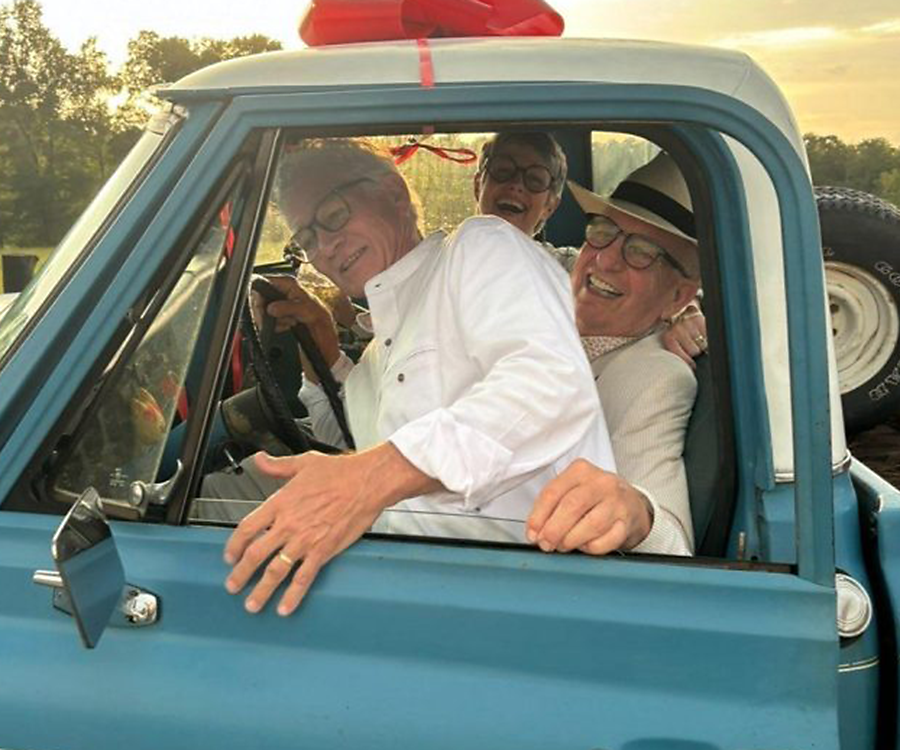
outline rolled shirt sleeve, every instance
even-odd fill
[[[614,462],[593,378],[574,324],[573,305],[567,279],[555,261],[523,234],[501,220],[479,218],[467,220],[450,240],[449,258],[439,271],[443,302],[456,324],[447,332],[447,344],[462,347],[473,370],[481,374],[455,400],[401,426],[388,439],[422,472],[439,479],[446,489],[463,497],[467,508],[476,508],[500,493],[506,492],[551,465],[557,474],[573,459],[583,457],[607,469],[614,470]]]

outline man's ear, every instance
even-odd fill
[[[670,304],[665,308],[663,318],[671,320],[676,316],[690,303],[695,300],[697,294],[700,287],[699,282],[679,276],[679,280],[675,285],[673,290]]]
[[[378,182],[385,190],[391,201],[400,209],[408,207],[412,200],[407,183],[399,174],[392,172],[388,172],[379,176]]]

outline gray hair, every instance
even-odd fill
[[[296,189],[308,175],[320,174],[323,169],[328,173],[345,172],[350,179],[357,177],[376,177],[387,174],[395,174],[404,180],[410,193],[410,218],[418,228],[419,222],[418,197],[396,168],[392,155],[385,149],[367,140],[355,138],[311,138],[286,145],[282,154],[274,186],[274,200],[282,214],[286,215],[290,197]]]
[[[553,179],[552,189],[557,197],[561,196],[566,183],[567,169],[567,162],[565,154],[557,140],[549,133],[544,131],[502,131],[496,134],[483,145],[478,164],[478,174],[482,174],[492,153],[507,143],[514,143],[528,146],[532,148],[548,162]]]

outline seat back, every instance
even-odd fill
[[[704,353],[696,361],[697,395],[686,433],[684,455],[694,530],[696,555],[722,557],[726,552],[736,502],[734,444],[730,421],[719,417],[730,413],[730,397],[726,388],[717,386],[713,378],[710,356]]]

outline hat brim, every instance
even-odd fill
[[[696,245],[696,239],[681,231],[672,224],[654,213],[640,206],[621,200],[603,198],[571,180],[566,181],[572,194],[585,214],[603,214],[610,207],[667,232],[679,238],[688,240]]]

